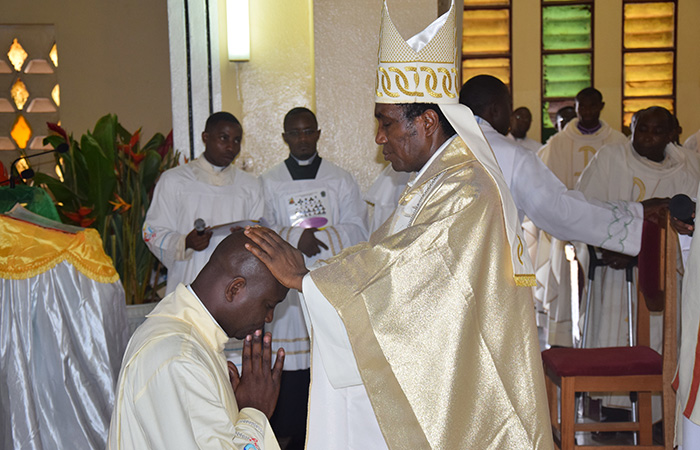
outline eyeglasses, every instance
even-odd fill
[[[317,129],[306,129],[302,130],[292,130],[284,133],[286,135],[290,137],[295,138],[302,136],[311,136],[319,131],[321,131]]]

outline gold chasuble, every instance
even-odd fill
[[[392,235],[390,219],[371,236],[370,242],[351,247],[328,261],[327,265],[310,272],[314,282],[338,312],[345,325],[361,376],[386,443],[390,449],[419,448],[448,449],[547,449],[553,447],[530,287],[516,285],[501,200],[495,181],[460,137],[456,137],[403,195],[401,205],[428,187],[407,228]]]

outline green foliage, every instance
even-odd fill
[[[122,127],[115,115],[106,115],[98,120],[93,131],[85,134],[78,141],[56,125],[51,124],[50,128],[59,134],[45,138],[44,143],[55,147],[67,141],[71,150],[63,154],[56,154],[57,164],[63,177],[62,181],[45,173],[37,173],[34,179],[36,184],[44,187],[52,194],[62,221],[85,227],[90,226],[96,228],[101,235],[105,251],[111,258],[119,274],[125,290],[128,303],[141,303],[158,299],[156,292],[160,286],[156,285],[160,264],[144,243],[142,237],[142,226],[149,206],[156,181],[162,172],[177,165],[178,155],[172,148],[172,134],[165,137],[158,132],[144,146],[140,145],[140,129],[132,134]]]

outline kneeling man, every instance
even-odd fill
[[[118,383],[108,442],[108,449],[232,448],[249,450],[280,449],[268,422],[277,401],[285,350],[279,349],[274,368],[271,364],[271,336],[260,331],[264,324],[272,321],[274,307],[285,298],[287,291],[258,259],[244,248],[246,242],[251,243],[241,232],[234,232],[219,244],[208,262],[191,285],[178,285],[175,291],[162,300],[131,338],[124,357]],[[227,364],[223,349],[230,336],[245,339],[241,376],[232,363]]]

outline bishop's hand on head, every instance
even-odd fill
[[[276,233],[268,228],[256,226],[257,227],[246,227],[245,235],[253,241],[257,245],[246,244],[246,248],[265,264],[275,278],[284,286],[302,291],[302,280],[305,274],[309,272],[305,265],[304,258],[302,252],[292,246],[284,240]]]

